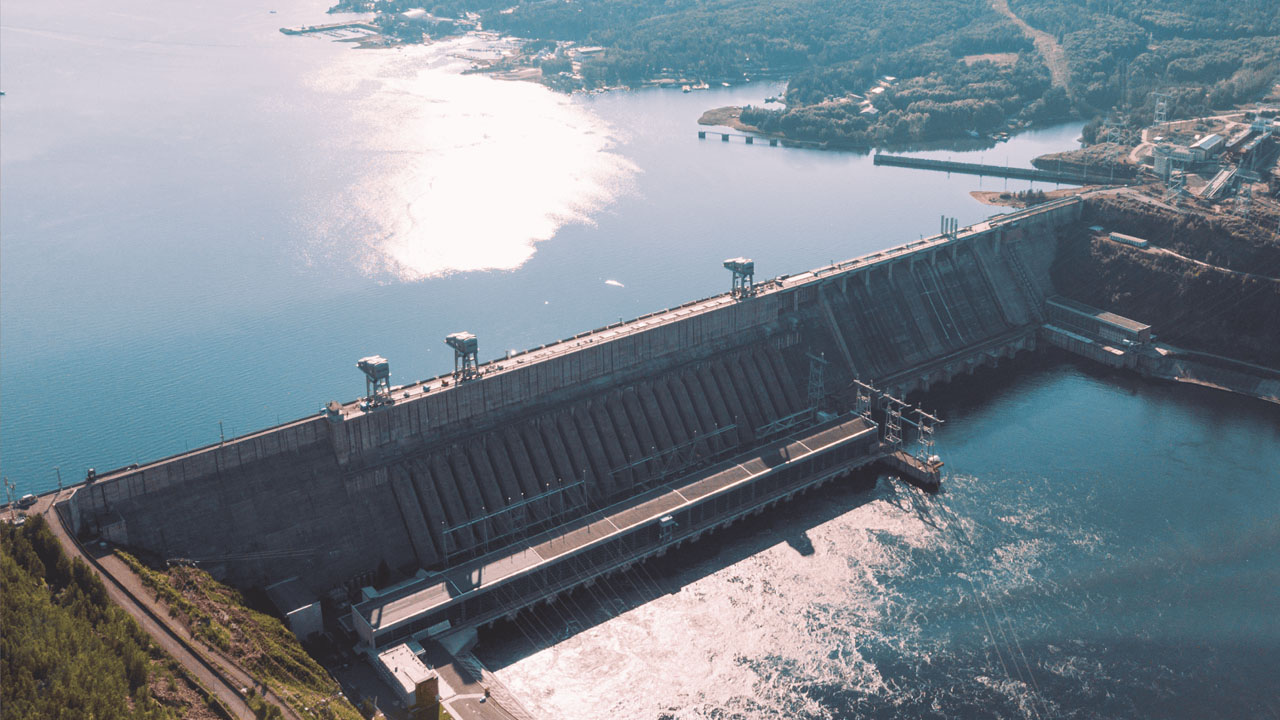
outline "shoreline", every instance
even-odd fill
[[[1086,194],[1101,189],[1106,186],[1092,185],[1064,188],[1043,192],[1035,196],[1036,200],[1032,202],[1028,197],[1017,192],[973,190],[969,194],[973,199],[984,205],[1022,209],[1033,205],[1072,196]]]
[[[1280,370],[1266,367],[1224,356],[1218,356],[1162,343],[1158,343],[1155,348],[1156,357],[1151,358],[1147,367],[1139,363],[1139,372],[1146,377],[1175,383],[1195,385],[1229,392],[1280,406]]]
[[[706,109],[696,122],[699,126],[722,127],[784,144],[791,143],[813,149],[868,153],[876,149],[904,152],[944,149],[960,152],[994,147],[999,143],[994,138],[961,136],[881,146],[872,143],[792,137],[782,132],[769,132],[741,121],[742,106],[721,106]],[[705,82],[696,86],[692,80],[667,77],[650,78],[637,85],[628,85],[564,88],[555,77],[546,76],[540,65],[523,63],[531,58],[518,50],[513,52],[503,51],[499,58],[463,58],[472,65],[460,72],[465,75],[485,75],[501,81],[534,82],[555,92],[567,95],[653,88],[707,90]],[[417,44],[428,45],[463,38],[473,38],[489,43],[508,42],[520,47],[530,39],[479,29],[473,29],[466,32],[418,42],[376,32],[354,37],[332,38],[337,42],[351,43],[357,49],[385,49]],[[789,75],[746,79],[743,84],[768,80],[789,82]],[[282,27],[280,31],[290,35],[309,34],[314,30],[307,26],[303,32]],[[350,24],[367,27],[363,22]]]
[[[709,109],[703,112],[696,123],[705,126],[718,126],[727,127],[740,132],[751,133],[765,138],[790,139],[777,134],[767,133],[754,126],[742,122],[740,118],[743,107],[737,106],[723,106]]]

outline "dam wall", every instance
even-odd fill
[[[812,420],[819,405],[840,411],[851,403],[850,382],[859,377],[898,395],[921,389],[1033,346],[1046,298],[1055,294],[1049,276],[1059,226],[1079,220],[1082,203],[1071,197],[862,257],[758,283],[750,296],[719,295],[608,326],[481,365],[478,378],[463,380],[447,375],[392,389],[393,404],[366,410],[354,401],[329,414],[306,418],[177,456],[105,474],[74,492],[68,507],[79,531],[163,557],[191,559],[237,585],[261,585],[297,574],[314,591],[349,582],[377,567],[447,569],[768,443],[784,430]]]

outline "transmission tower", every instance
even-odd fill
[[[902,441],[902,417],[901,408],[895,403],[891,403],[886,411],[885,428],[885,443],[892,448],[896,449],[901,447]]]
[[[1153,93],[1153,97],[1155,102],[1153,117],[1153,125],[1157,126],[1162,125],[1167,122],[1173,101],[1173,97],[1169,94],[1165,93]]]
[[[1116,110],[1109,113],[1105,122],[1102,137],[1103,141],[1118,144],[1123,142],[1124,138],[1124,133],[1127,123],[1127,118],[1121,111]]]
[[[14,498],[16,490],[16,485],[6,477],[2,480],[5,487],[7,502],[10,512],[10,519],[11,521],[15,520],[15,507],[16,503]]]
[[[1185,172],[1180,172],[1176,174],[1171,174],[1168,180],[1167,188],[1163,198],[1164,201],[1171,202],[1176,206],[1178,200],[1185,191]]]
[[[926,462],[931,456],[934,443],[934,418],[923,412],[917,410],[917,428],[918,432],[917,439],[916,455],[919,460]]]
[[[1252,184],[1246,181],[1241,182],[1241,183],[1235,199],[1235,214],[1247,219],[1249,216],[1252,200]]]
[[[856,414],[870,420],[872,408],[872,397],[870,387],[860,383],[856,385],[855,408]]]

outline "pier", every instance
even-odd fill
[[[698,139],[706,139],[710,136],[719,138],[721,142],[728,142],[732,139],[742,139],[745,144],[752,145],[759,141],[771,147],[789,147],[815,149],[828,149],[828,143],[816,141],[786,139],[775,137],[758,136],[739,133],[701,130],[697,132]]]
[[[1079,172],[1046,170],[1030,168],[981,164],[877,153],[874,157],[874,164],[879,165],[940,171],[944,172],[1068,184],[1087,185],[1097,184],[1116,185],[1125,185],[1134,183],[1133,177],[1121,176],[1117,177],[1114,171],[1104,172],[1092,172],[1086,169]]]
[[[303,26],[295,28],[280,28],[280,32],[287,35],[299,35],[341,30],[364,30],[375,33],[381,32],[380,28],[371,22],[361,21],[352,21],[309,26]]]

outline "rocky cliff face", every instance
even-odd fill
[[[1265,227],[1275,228],[1276,219],[1259,214],[1252,219],[1178,212],[1132,200],[1103,197],[1088,200],[1081,224],[1061,230],[1058,255],[1051,270],[1055,286],[1066,296],[1149,323],[1161,339],[1186,347],[1280,368],[1280,263],[1280,243]],[[1144,250],[1117,244],[1086,229],[1093,225],[1146,238],[1154,247]]]

